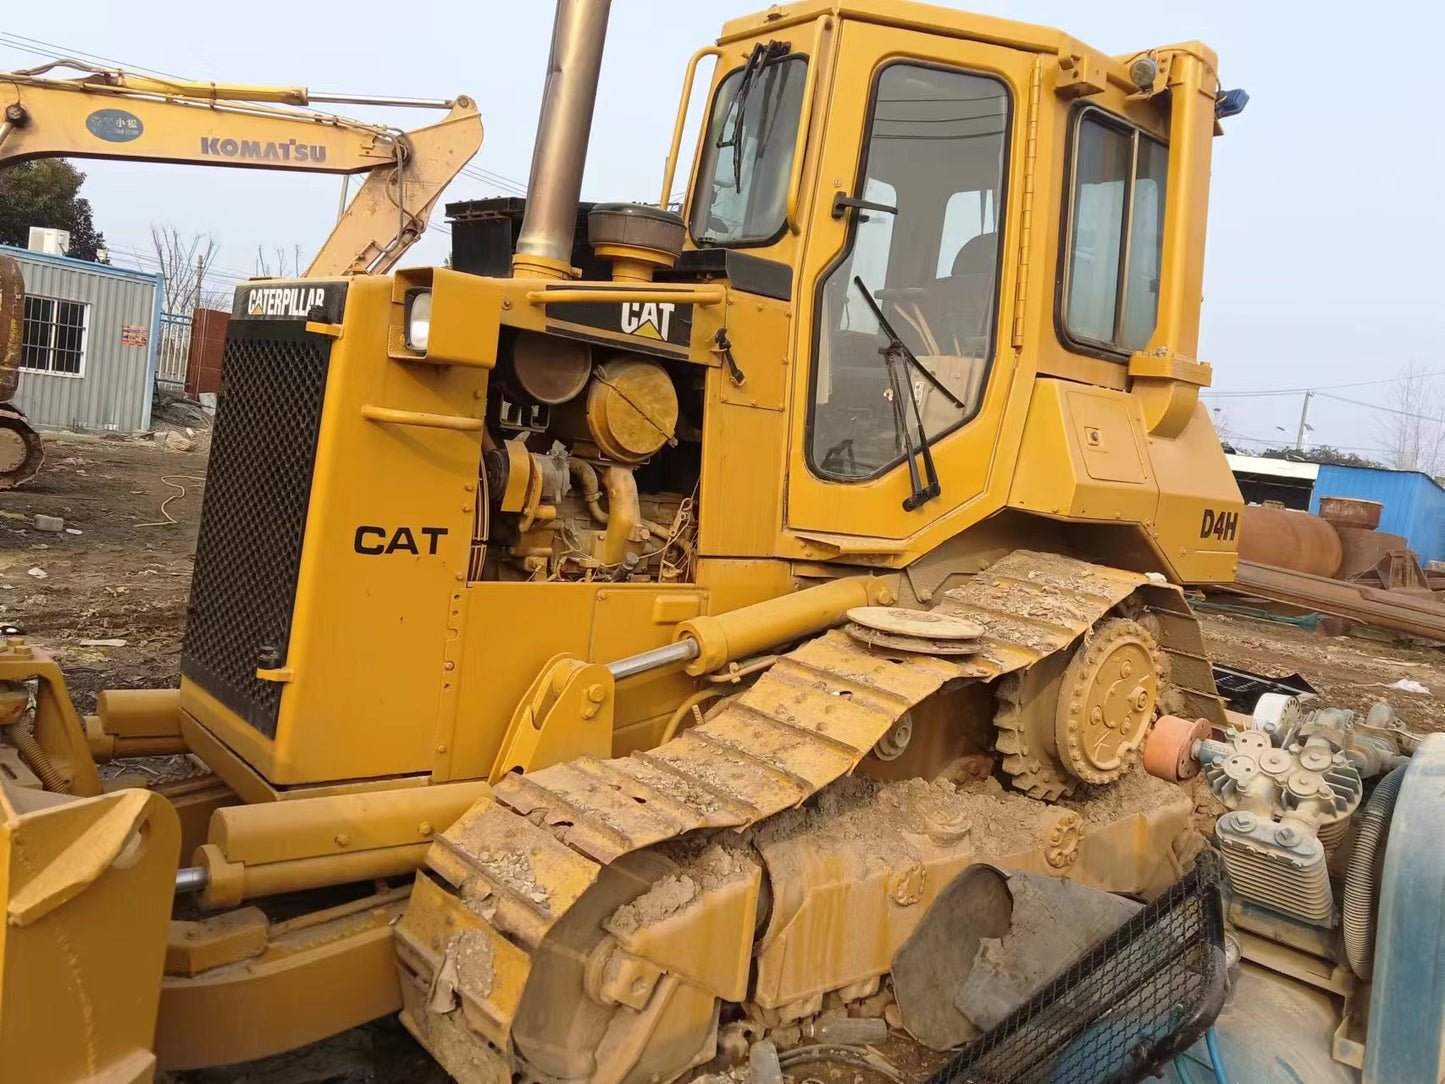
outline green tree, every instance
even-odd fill
[[[40,159],[9,166],[0,171],[0,244],[25,247],[30,226],[68,230],[71,237],[69,256],[95,262],[98,250],[104,246],[104,237],[95,227],[89,201],[77,194],[86,177],[68,162],[61,159]]]

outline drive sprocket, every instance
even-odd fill
[[[1164,682],[1164,658],[1154,638],[1138,621],[1115,617],[1094,627],[1076,648],[1039,661],[1029,669],[1006,676],[999,682],[995,745],[1016,788],[1034,798],[1053,801],[1072,793],[1078,780],[1098,784],[1116,780],[1132,766],[1147,735]]]
[[[1002,768],[1011,777],[1015,788],[1036,799],[1054,801],[1072,793],[1074,781],[1058,757],[1055,738],[1056,707],[1063,675],[1069,660],[1067,651],[1044,659],[1025,670],[1006,675],[999,682],[995,720],[995,749],[1002,754]]]
[[[1059,758],[1070,774],[1093,785],[1116,781],[1134,765],[1154,717],[1164,680],[1164,661],[1157,642],[1141,624],[1128,618],[1114,618],[1096,626],[1074,653],[1063,675],[1057,703],[1055,744]]]

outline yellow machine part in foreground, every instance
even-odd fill
[[[66,1081],[123,1084],[151,1081],[156,1063],[152,1045],[180,839],[177,817],[165,798],[134,789],[88,798],[69,798],[2,784],[0,789],[0,880],[7,909],[0,930],[0,1050],[5,1051],[0,1076],[7,1081]]]

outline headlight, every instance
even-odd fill
[[[405,343],[408,349],[420,353],[426,353],[428,346],[432,300],[431,289],[418,289],[407,293],[405,300]]]

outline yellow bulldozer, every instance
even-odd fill
[[[105,692],[93,717],[77,715],[56,662],[17,638],[0,655],[0,895],[4,900],[0,1076],[15,1081],[131,1081],[282,1052],[392,1013],[457,1081],[663,1084],[761,1051],[877,1067],[877,1054],[837,1039],[862,1021],[950,1053],[939,1080],[1125,1081],[1164,1071],[1202,1082],[1222,1058],[1246,1080],[1426,1080],[1401,1067],[1439,1064],[1441,990],[1406,965],[1440,952],[1438,876],[1428,840],[1445,752],[1387,717],[1323,714],[1291,701],[1243,718],[1226,710],[1183,589],[1233,577],[1240,498],[1199,395],[1212,371],[1197,355],[1211,143],[1245,98],[1220,86],[1214,53],[1195,42],[1110,56],[1055,30],[896,0],[800,0],[732,21],[688,62],[658,202],[578,205],[609,11],[606,0],[559,0],[526,204],[458,207],[456,267],[245,285],[236,290],[177,690]],[[96,762],[165,753],[197,757],[210,774],[150,789],[106,789]],[[715,64],[681,211],[669,210],[695,77],[708,57]],[[1206,785],[1230,813],[1201,828],[1193,789]],[[1351,900],[1334,892],[1326,859],[1349,850]],[[1010,943],[1035,963],[1010,968]]]
[[[72,157],[350,175],[365,174],[365,181],[347,203],[345,187],[337,222],[304,274],[309,277],[389,272],[422,234],[440,194],[479,149],[483,132],[474,100],[464,96],[446,101],[311,93],[306,87],[272,87],[185,81],[97,67],[70,60],[0,75],[0,167],[44,157]],[[14,402],[23,358],[23,285],[16,260],[0,255],[0,491],[16,487],[35,475],[44,461],[41,440]],[[336,104],[444,109],[448,113],[439,123],[409,132],[295,107]]]

